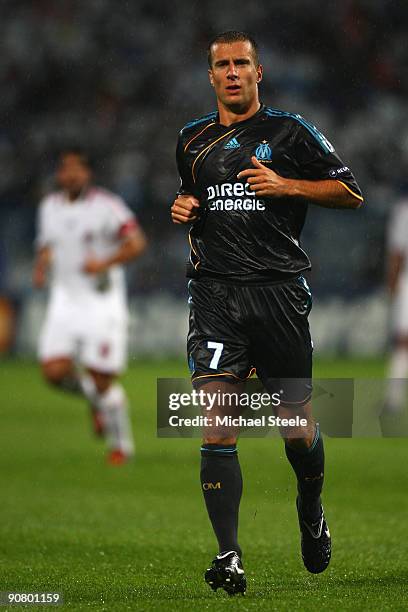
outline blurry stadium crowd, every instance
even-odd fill
[[[213,110],[214,103],[206,72],[206,43],[214,33],[227,29],[247,29],[259,41],[265,73],[261,97],[268,105],[303,114],[318,125],[353,169],[366,195],[367,209],[353,214],[314,209],[307,224],[304,241],[314,263],[313,286],[322,291],[367,292],[381,282],[385,219],[404,182],[408,166],[408,129],[406,97],[408,88],[407,3],[384,0],[348,0],[331,3],[307,0],[242,2],[181,0],[171,4],[142,0],[116,3],[112,0],[10,1],[1,2],[0,113],[4,119],[0,130],[0,293],[21,297],[29,286],[36,206],[42,194],[52,186],[53,157],[61,144],[84,143],[96,156],[98,181],[121,194],[138,214],[151,240],[150,251],[130,274],[130,292],[147,294],[163,290],[184,296],[183,262],[188,249],[182,230],[171,226],[167,208],[179,183],[173,155],[178,130],[192,118]],[[346,250],[349,258],[339,257]]]

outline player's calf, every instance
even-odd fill
[[[328,567],[331,556],[331,539],[329,530],[325,519],[320,497],[322,490],[324,478],[324,451],[323,442],[318,425],[316,426],[312,444],[306,444],[302,447],[292,444],[287,440],[285,445],[286,455],[297,477],[297,483],[298,495],[296,503],[301,534],[301,547],[302,559],[307,570],[313,573],[320,573]]]
[[[214,532],[217,538],[220,551],[233,550],[240,552],[238,541],[238,522],[239,508],[242,491],[242,476],[235,443],[222,445],[213,443],[204,443],[201,449],[201,467],[200,474],[201,486],[207,510]]]
[[[312,444],[301,447],[294,446],[290,441],[286,441],[285,446],[286,455],[296,475],[300,509],[304,517],[311,522],[315,522],[319,519],[321,511],[321,501],[320,496],[322,491],[324,479],[324,451],[323,440],[321,436],[319,427],[315,425],[315,431]]]
[[[97,407],[101,413],[103,420],[105,433],[109,449],[108,460],[111,464],[118,465],[124,463],[134,455],[134,445],[131,425],[128,410],[128,401],[124,389],[119,383],[115,382],[104,392],[98,394]]]

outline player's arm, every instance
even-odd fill
[[[397,290],[400,276],[403,267],[404,261],[404,256],[402,252],[398,250],[392,250],[389,254],[388,258],[387,275],[387,287],[389,292],[392,298],[394,296]]]
[[[241,171],[238,175],[239,179],[246,178],[251,190],[258,196],[262,197],[281,198],[291,198],[305,200],[320,206],[330,208],[358,208],[364,199],[357,193],[355,193],[340,181],[331,179],[327,180],[309,180],[284,178],[271,169],[260,163],[254,155],[251,159],[254,168]]]
[[[198,217],[199,200],[193,194],[194,188],[188,167],[185,160],[182,139],[182,131],[179,136],[176,153],[176,158],[180,179],[180,186],[176,198],[171,207],[171,216],[173,223],[178,224],[191,223],[195,221]]]
[[[45,286],[47,278],[47,273],[50,266],[52,256],[52,252],[50,246],[44,246],[39,248],[36,254],[33,270],[33,283],[36,288],[41,288]]]
[[[297,178],[286,178],[279,175],[272,169],[267,167],[252,156],[253,168],[244,171],[239,174],[239,178],[246,178],[252,190],[258,195],[273,198],[289,198],[294,200],[305,201],[327,208],[354,209],[358,208],[364,200],[361,191],[351,171],[338,156],[331,144],[317,128],[300,117],[293,125],[293,131],[288,142],[287,153],[297,168]]]
[[[139,257],[145,250],[147,246],[147,239],[145,234],[141,228],[138,225],[129,231],[121,239],[118,249],[110,256],[105,259],[95,259],[91,258],[87,260],[84,266],[84,271],[89,274],[98,274],[107,270],[112,266],[116,265],[125,264]]]

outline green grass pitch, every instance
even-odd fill
[[[124,379],[132,403],[138,455],[134,463],[118,468],[105,465],[103,443],[92,439],[84,401],[46,388],[35,364],[6,361],[1,364],[1,411],[0,453],[1,469],[0,536],[0,591],[62,591],[66,608],[74,610],[278,610],[333,610],[406,610],[408,567],[407,474],[408,450],[407,439],[326,439],[327,468],[324,501],[333,539],[332,566],[321,576],[310,576],[304,569],[299,554],[299,537],[295,507],[295,482],[279,439],[243,439],[239,447],[244,478],[244,497],[241,505],[240,537],[248,580],[248,595],[231,599],[222,591],[214,595],[203,581],[203,571],[217,550],[202,502],[198,476],[199,462],[198,439],[157,439],[155,431],[155,377],[187,376],[184,363],[134,364]],[[315,369],[316,376],[382,376],[383,364],[375,361],[346,362],[318,362]]]

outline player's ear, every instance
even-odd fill
[[[214,81],[212,71],[211,69],[208,69],[208,73],[210,82],[212,87],[214,87]]]
[[[260,63],[257,68],[257,83],[260,83],[262,81],[263,75],[263,67]]]

